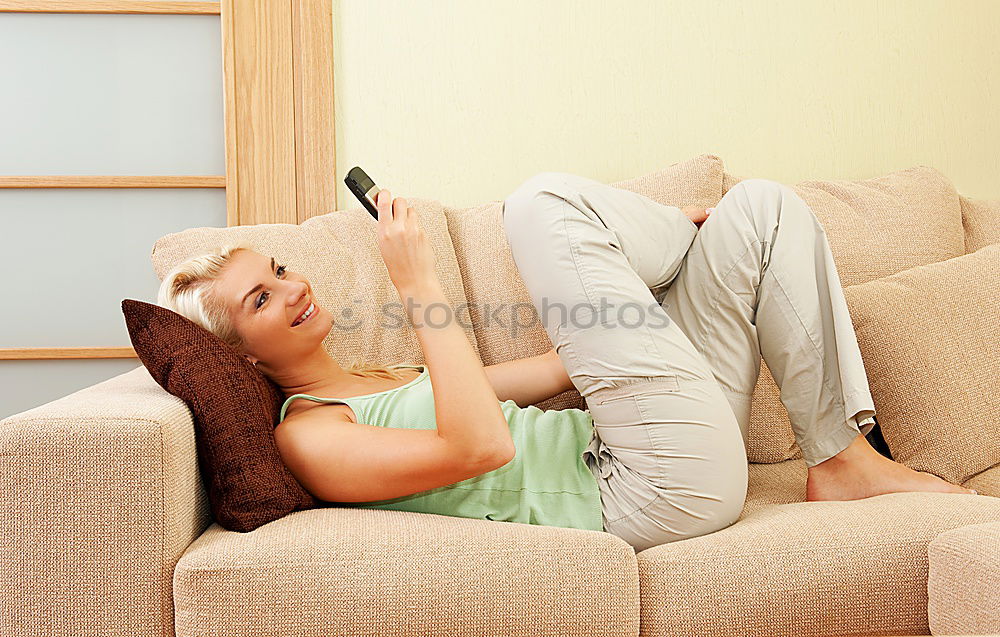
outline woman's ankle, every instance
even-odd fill
[[[809,468],[810,470],[815,469],[819,470],[840,469],[847,465],[870,459],[872,455],[883,457],[868,442],[864,435],[859,433],[855,439],[845,448],[833,456]]]

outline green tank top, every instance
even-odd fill
[[[337,503],[346,507],[388,509],[549,526],[603,531],[602,508],[597,480],[581,456],[592,438],[593,422],[590,413],[579,409],[542,410],[534,406],[521,408],[512,399],[500,402],[516,449],[515,458],[499,469],[449,485],[389,500]],[[296,398],[307,398],[318,402],[346,404],[352,408],[359,422],[382,427],[421,429],[436,429],[436,421],[431,380],[426,366],[399,365],[423,370],[417,378],[397,388],[372,394],[342,399],[299,394],[291,395],[281,407],[279,423],[284,419],[287,406]]]

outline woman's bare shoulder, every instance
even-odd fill
[[[322,403],[310,401],[305,398],[292,402],[287,410],[284,418],[275,431],[283,429],[287,431],[294,429],[305,429],[329,424],[346,423],[357,423],[353,411],[349,406],[341,404]],[[293,407],[297,401],[300,404]]]

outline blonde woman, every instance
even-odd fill
[[[973,492],[927,473],[914,471],[879,454],[866,441],[875,413],[847,308],[822,226],[795,192],[777,182],[755,179],[737,183],[712,211],[662,205],[635,193],[567,173],[540,173],[525,182],[504,201],[503,222],[513,257],[554,348],[545,354],[483,367],[458,323],[433,321],[430,307],[447,301],[435,273],[433,255],[414,209],[385,190],[378,193],[378,248],[423,350],[425,365],[384,367],[340,366],[321,346],[333,325],[331,312],[317,304],[309,281],[266,256],[240,245],[184,262],[165,277],[157,302],[202,325],[239,350],[287,395],[275,436],[283,461],[304,487],[320,499],[343,504],[603,531],[616,534],[638,550],[723,529],[741,515],[747,488],[746,440],[750,402],[762,354],[777,382],[808,468],[807,500],[849,500],[902,491]],[[575,387],[586,398],[587,410],[542,410],[530,406]]]

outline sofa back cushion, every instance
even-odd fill
[[[260,224],[222,228],[208,227],[192,228],[163,236],[155,242],[151,255],[154,271],[161,280],[172,267],[189,257],[205,253],[222,243],[245,239],[260,253],[302,274],[310,281],[317,302],[334,316],[334,325],[323,344],[330,355],[343,365],[355,359],[370,365],[421,364],[425,361],[420,344],[408,320],[377,245],[377,223],[365,209],[359,206],[312,217],[299,224]],[[453,308],[459,311],[466,301],[461,275],[441,204],[437,201],[406,197],[408,204],[417,211],[427,239],[434,252],[436,271],[444,292]],[[462,321],[463,328],[474,350],[478,352],[476,334],[467,321]],[[434,311],[431,316],[437,321],[440,314]]]
[[[489,365],[543,353],[552,348],[552,344],[537,314],[515,264],[502,225],[502,201],[492,201],[466,208],[444,207],[469,303],[469,316],[478,340],[483,364]],[[661,203],[680,206],[713,206],[721,197],[723,167],[719,156],[705,154],[686,161],[673,164],[662,170],[624,181],[614,182],[610,185],[642,194]],[[573,389],[536,405],[542,409],[585,408],[585,400]]]
[[[949,179],[933,167],[917,166],[878,177],[862,180],[807,180],[791,186],[811,208],[824,227],[842,284],[845,289],[921,265],[934,263],[965,254],[965,235],[962,222],[962,210],[957,191]],[[777,462],[802,457],[780,396],[779,389],[763,360],[760,375],[751,403],[751,416],[748,434],[748,456],[752,462]],[[722,176],[725,192],[743,179],[727,172]],[[875,415],[881,425],[880,412]]]
[[[873,178],[861,180],[809,180],[790,185],[813,210],[826,232],[843,287],[863,283],[920,265],[942,261],[966,253],[960,196],[951,181],[939,170],[926,166],[917,166]],[[725,173],[724,178],[725,192],[744,178]]]
[[[965,234],[965,253],[971,253],[977,251],[984,246],[995,243],[1000,243],[1000,199],[989,200],[969,198],[960,195],[962,218]]]
[[[1000,464],[1000,296],[996,293],[1000,282],[1000,244],[990,244],[973,253],[908,270],[870,282],[844,289],[871,387],[880,427],[894,459],[914,469],[933,473],[953,483],[963,483],[977,473]]]

